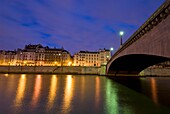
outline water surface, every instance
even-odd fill
[[[127,79],[116,80],[112,80],[106,77],[90,75],[46,75],[24,74],[0,74],[0,114],[149,114],[154,113],[161,114],[170,114],[170,102],[169,98],[170,92],[170,78],[141,78],[133,80]]]

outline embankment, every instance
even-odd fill
[[[97,67],[93,67],[77,66],[46,66],[15,66],[0,66],[0,73],[25,73],[25,74],[29,73],[42,74],[83,74],[100,75],[105,75],[106,66]],[[144,70],[140,73],[140,76],[170,76],[170,68],[148,68]]]
[[[100,67],[90,67],[74,66],[61,66],[63,67],[59,66],[0,66],[0,73],[34,73],[38,74],[36,73],[47,74],[90,74],[99,75],[100,73]]]

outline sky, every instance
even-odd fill
[[[125,42],[155,11],[165,0],[0,0],[0,50],[13,50],[19,48],[23,49],[25,45],[32,44],[41,44],[44,46],[54,47],[59,48],[63,47],[67,50],[72,54],[73,54],[81,50],[88,51],[97,51],[104,48],[109,49],[112,47],[114,48],[114,52],[119,49],[120,44],[120,40],[119,31],[123,30],[125,33],[123,37],[123,42]]]

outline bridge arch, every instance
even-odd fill
[[[141,54],[131,54],[127,55],[121,56],[117,58],[113,61],[108,69],[108,74],[116,74],[114,75],[120,74],[118,75],[123,74],[135,74],[135,75],[140,73],[143,70],[148,67],[159,63],[164,62],[169,60],[169,58],[160,56],[153,55]]]

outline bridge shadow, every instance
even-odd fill
[[[130,54],[132,55],[128,55],[122,56],[113,61],[108,70],[108,74],[129,74],[134,75],[132,74],[136,75],[140,73],[141,71],[150,66],[163,62],[170,60],[170,58],[163,57],[159,56],[152,55],[140,54]]]
[[[134,76],[109,76],[108,78],[116,82],[129,88],[137,92],[142,93],[142,87],[140,79],[140,77]]]
[[[107,78],[111,79],[114,82],[116,82],[124,86],[141,94],[148,97],[149,98],[157,105],[159,106],[162,105],[170,108],[170,99],[167,98],[168,94],[170,94],[170,88],[169,90],[170,86],[169,81],[166,80],[170,80],[168,77],[160,78],[162,77],[137,77],[131,76],[133,77],[125,76],[119,76],[121,77],[116,76],[112,77],[114,76],[110,77]]]

